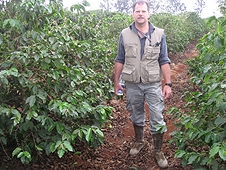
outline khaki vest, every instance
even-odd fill
[[[147,37],[146,40],[144,49],[144,53],[141,60],[141,47],[140,40],[138,36],[134,31],[129,28],[124,29],[122,32],[123,39],[125,51],[125,61],[124,66],[122,72],[122,79],[129,82],[138,83],[141,81],[146,84],[147,83],[157,82],[161,80],[161,71],[160,66],[158,61],[160,50],[160,46],[161,44],[157,46],[155,46],[156,43],[160,43],[163,34],[163,30],[155,27],[154,31],[151,35],[151,44]]]

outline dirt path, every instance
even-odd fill
[[[132,145],[134,134],[132,124],[129,119],[129,113],[125,108],[126,104],[125,98],[122,100],[112,100],[110,105],[114,107],[113,117],[111,120],[111,124],[112,128],[106,129],[105,134],[105,141],[103,145],[95,151],[91,152],[92,156],[88,150],[86,154],[90,156],[90,157],[77,156],[77,158],[83,159],[78,169],[107,170],[126,170],[130,169],[147,170],[157,170],[159,169],[153,156],[153,145],[151,137],[149,133],[149,127],[148,110],[146,106],[146,110],[147,114],[146,118],[145,135],[146,145],[142,150],[137,156],[133,157],[129,155],[129,151]],[[189,85],[189,79],[187,73],[188,68],[183,62],[189,58],[192,58],[198,54],[195,48],[196,42],[191,42],[187,47],[184,53],[180,55],[169,55],[172,62],[172,69],[173,95],[170,99],[166,101],[166,112],[172,107],[174,106],[179,108],[183,108],[185,103],[181,96],[185,90]],[[168,140],[170,140],[170,133],[174,130],[174,126],[173,121],[170,116],[165,114],[164,116],[167,123],[168,130],[165,134],[164,139],[163,150],[169,162],[169,170],[188,170],[192,169],[190,166],[184,167],[181,166],[181,161],[174,158],[175,149],[173,145],[169,145]]]
[[[132,145],[134,133],[133,131],[132,124],[129,119],[129,114],[125,108],[125,98],[122,100],[112,100],[109,104],[115,108],[112,117],[109,123],[109,128],[104,129],[105,139],[104,143],[96,149],[90,148],[81,143],[77,145],[78,148],[81,153],[80,155],[69,153],[67,153],[61,160],[55,155],[47,159],[45,158],[40,158],[39,163],[28,165],[21,165],[18,160],[12,160],[11,162],[5,163],[9,169],[23,170],[28,169],[46,169],[63,170],[61,169],[70,170],[70,169],[77,170],[127,170],[131,169],[146,170],[159,170],[156,162],[153,156],[153,145],[151,137],[149,133],[149,125],[148,114],[146,117],[145,136],[146,144],[145,146],[138,155],[133,157],[129,155],[129,151]],[[166,112],[172,107],[183,108],[185,103],[181,96],[189,86],[189,80],[187,73],[188,68],[184,63],[184,61],[197,55],[197,51],[195,49],[196,42],[191,42],[186,48],[185,52],[179,55],[169,55],[172,62],[172,70],[173,94],[169,100],[165,101]],[[170,115],[163,114],[167,123],[168,130],[164,137],[163,150],[169,162],[169,170],[191,170],[191,166],[182,167],[180,160],[174,158],[175,148],[167,142],[171,139],[170,133],[174,130],[174,125]],[[146,106],[147,114],[148,110]]]

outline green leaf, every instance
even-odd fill
[[[213,83],[209,90],[212,91],[214,91],[220,83]]]
[[[91,112],[92,110],[91,106],[87,103],[85,102],[84,101],[82,105],[84,109],[85,108],[86,111]]]
[[[220,39],[218,37],[214,39],[214,44],[217,49],[219,49],[222,45]]]
[[[158,124],[153,127],[157,130],[155,131],[158,131],[160,133],[164,133],[165,132],[167,127],[164,125]]]
[[[98,128],[98,130],[97,128],[95,132],[100,135],[100,137],[104,138],[102,137],[104,137],[104,133]]]
[[[181,158],[187,153],[185,151],[181,150],[177,150],[175,156],[177,158]]]
[[[218,126],[220,126],[226,123],[226,118],[220,117],[216,119],[214,123]]]
[[[45,63],[50,64],[51,63],[51,59],[47,58],[44,59]]]
[[[59,45],[60,47],[59,42],[57,42],[52,46],[53,50],[54,50],[58,49]]]
[[[67,35],[64,36],[65,41],[69,41],[70,39],[71,38]]]
[[[56,80],[60,79],[58,78],[60,77],[58,72],[57,71],[53,71],[53,78]]]
[[[96,89],[99,94],[102,94],[103,92],[103,90],[99,88],[96,88]]]
[[[15,68],[9,68],[11,69],[7,71],[7,74],[10,75],[17,77],[18,75],[18,70]]]
[[[20,157],[24,156],[24,152],[20,152],[17,156],[17,158],[22,158]]]
[[[62,158],[65,153],[65,150],[61,149],[57,151],[58,157],[61,158]]]
[[[37,118],[38,116],[38,114],[34,111],[30,111],[30,109],[27,113],[26,111],[27,117],[26,115],[26,120],[31,120],[32,117]]]
[[[220,107],[220,109],[223,113],[226,109],[226,102],[221,102]]]
[[[226,59],[226,54],[225,54],[221,56],[220,59],[221,60],[222,60]],[[225,21],[226,21],[226,20],[225,19]]]
[[[226,82],[225,81],[221,83],[221,88],[223,88],[221,89],[226,88]]]
[[[89,142],[92,136],[92,130],[93,129],[89,128],[86,135],[86,141]]]
[[[212,166],[211,170],[219,170],[218,163],[216,160],[212,160],[212,163],[211,161]]]
[[[5,137],[3,136],[0,137],[0,142],[1,142],[6,145],[7,145],[7,141]]]
[[[73,151],[73,147],[71,145],[69,141],[64,141],[63,144],[65,147],[66,148],[70,151],[72,152]]]
[[[0,38],[0,46],[3,42],[3,41],[1,37]]]
[[[74,81],[70,81],[72,82],[70,84],[73,89],[76,85]]]
[[[55,123],[54,123],[50,125],[48,129],[49,132],[53,130],[55,127]]]
[[[17,147],[17,148],[13,150],[12,155],[13,157],[19,153],[22,149],[19,147]]]
[[[75,91],[77,95],[82,96],[84,95],[84,92],[81,90],[77,90]]]
[[[42,151],[44,150],[40,147],[36,146],[35,147],[38,151]]]
[[[191,155],[188,160],[188,164],[192,164],[194,161],[195,163],[195,159],[196,160],[198,156],[196,155]]]
[[[211,66],[212,65],[207,65],[203,67],[203,73],[208,73],[208,71],[212,69]]]
[[[56,40],[56,38],[54,37],[50,37],[49,40],[50,44],[53,44]]]
[[[4,29],[9,22],[9,19],[8,19],[4,21],[3,23],[3,27]]]
[[[37,62],[41,56],[39,55],[41,54],[35,54],[34,57],[35,61]]]
[[[0,135],[3,136],[4,136],[3,128],[2,130],[0,127]],[[0,112],[1,112],[1,111],[0,110]]]
[[[211,138],[211,133],[207,133],[205,136],[205,142],[208,143],[210,142]]]
[[[31,155],[28,151],[24,151],[24,156],[25,156],[29,159],[31,159]]]
[[[62,132],[64,128],[62,124],[63,123],[56,123],[56,128],[58,133],[61,134],[62,134]]]
[[[31,130],[35,127],[32,121],[29,121],[21,123],[20,128],[22,130],[27,131],[28,129],[32,129]]]
[[[75,135],[76,138],[78,134],[80,130],[81,129],[75,129],[72,134]]]
[[[47,95],[44,91],[40,90],[39,90],[37,95],[43,102],[44,104],[46,101]]]
[[[205,165],[209,162],[210,158],[204,158],[203,160],[202,158],[200,165]]]
[[[224,27],[226,24],[226,20],[225,20],[221,23],[221,27]]]
[[[13,108],[12,113],[14,116],[10,118],[13,120],[14,120],[14,126],[18,124],[19,123],[21,119],[21,115],[19,111],[15,109],[14,110]]]
[[[209,153],[211,158],[213,158],[219,151],[220,147],[215,144],[212,148],[211,148]]]
[[[2,82],[3,86],[7,86],[9,83],[6,77],[0,77],[0,82]]]
[[[55,143],[52,143],[50,147],[50,150],[52,153],[56,151],[55,150],[58,148],[56,146],[55,148]]]
[[[225,161],[226,161],[226,148],[224,149],[225,148],[221,148],[219,151],[219,155],[222,160]]]
[[[34,105],[36,101],[36,96],[34,95],[31,96],[26,99],[26,104],[30,103],[29,104],[30,107],[34,106]]]
[[[12,27],[15,27],[16,23],[15,20],[11,19],[10,18],[9,22]]]
[[[62,143],[62,141],[57,141],[55,147],[56,148],[58,148]]]
[[[19,77],[18,79],[21,86],[24,87],[25,87],[26,83],[26,81],[24,77]]]
[[[4,21],[3,24],[3,28],[6,28],[7,25],[10,24],[10,26],[14,28],[15,27],[20,28],[20,22],[18,20],[14,19],[8,19]]]

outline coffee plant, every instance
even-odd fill
[[[226,21],[225,17],[215,18],[217,17],[211,17],[206,24],[211,24],[210,28],[215,27],[212,31],[205,35],[201,38],[197,47],[200,53],[196,58],[186,61],[190,68],[189,73],[191,77],[191,82],[194,87],[193,92],[191,90],[184,95],[187,103],[186,107],[191,111],[187,112],[183,112],[173,107],[171,111],[175,117],[175,121],[177,126],[177,130],[173,132],[173,140],[170,142],[174,142],[178,148],[175,155],[177,158],[181,158],[184,166],[190,164],[196,169],[203,169],[222,170],[226,169],[226,96]]]
[[[92,16],[76,16],[76,21],[71,20],[65,13],[62,7],[57,5],[47,6],[43,5],[41,1],[21,1],[18,5],[13,2],[7,2],[3,7],[8,10],[1,10],[1,27],[0,42],[1,46],[0,81],[0,142],[5,145],[15,146],[11,155],[21,159],[22,163],[27,163],[32,160],[34,152],[38,154],[44,153],[48,154],[56,152],[60,158],[68,151],[76,151],[73,146],[78,140],[82,140],[92,146],[97,147],[103,140],[104,136],[101,130],[108,118],[111,114],[112,108],[107,106],[106,102],[112,95],[110,91],[112,84],[109,74],[110,59],[112,54],[110,49],[107,49],[102,40],[96,39],[97,31],[95,28],[98,24],[97,20],[92,19]]]
[[[164,31],[166,35],[168,48],[170,52],[175,53],[179,53],[184,51],[184,47],[191,41],[201,37],[207,31],[207,27],[204,20],[199,17],[197,13],[191,12],[186,12],[188,13],[183,13],[175,15],[168,13],[163,13],[152,15],[151,14],[150,21],[154,23],[154,25],[164,29],[166,31]]]

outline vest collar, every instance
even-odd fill
[[[152,32],[153,33],[155,30],[155,29],[154,25],[150,22],[148,22],[149,26],[149,34],[150,36]],[[136,34],[138,34],[138,30],[135,26],[135,22],[131,23],[133,24],[130,24],[129,28],[131,29],[129,30],[133,30]]]

